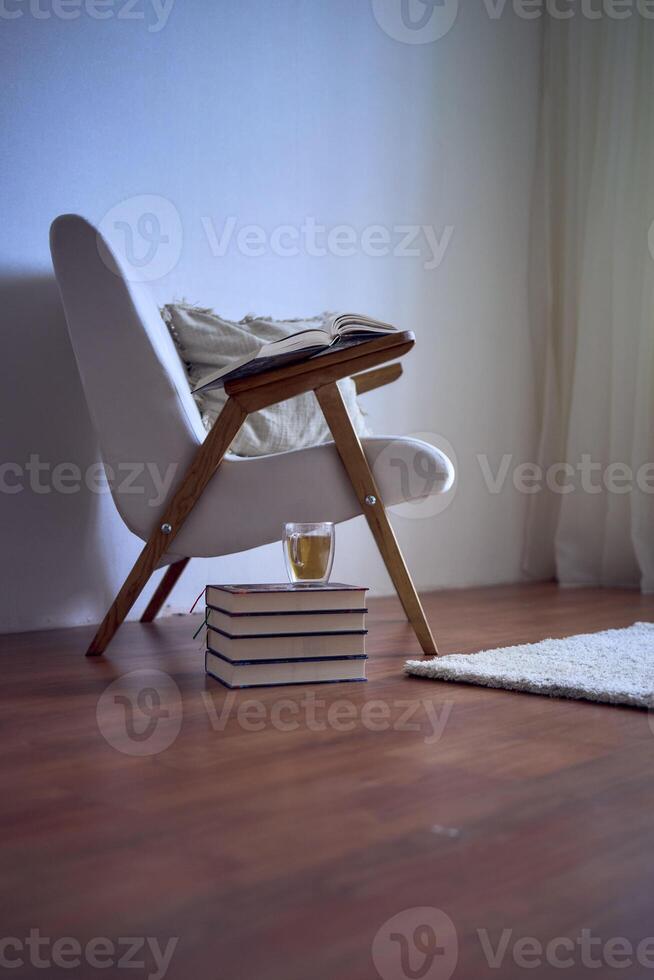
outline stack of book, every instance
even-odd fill
[[[365,680],[366,589],[337,583],[312,587],[289,584],[249,585],[209,585],[206,589],[206,613],[207,639],[205,661],[206,672],[230,688],[291,684]]]

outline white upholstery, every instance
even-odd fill
[[[51,253],[82,383],[105,467],[114,477],[112,495],[126,526],[146,541],[206,434],[174,344],[146,287],[126,280],[118,261],[96,229],[80,215],[62,215],[51,227]],[[237,552],[280,539],[283,521],[346,520],[361,512],[332,442],[318,447],[249,459],[227,456],[173,542],[174,554],[166,556],[162,564],[180,557],[215,556]],[[385,504],[403,502],[402,469],[411,473],[416,452],[429,454],[436,475],[429,487],[431,493],[444,492],[454,480],[451,462],[437,449],[414,439],[374,437],[362,439],[365,451],[374,471]],[[173,474],[166,499],[162,500],[161,481]]]

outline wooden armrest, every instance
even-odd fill
[[[402,374],[403,369],[401,363],[396,363],[355,375],[351,378],[354,382],[357,395],[362,394],[397,380]]]
[[[349,347],[338,348],[306,360],[260,374],[226,383],[225,390],[245,411],[252,412],[365,370],[402,356],[415,344],[415,335],[410,331],[398,331]]]

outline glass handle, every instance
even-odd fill
[[[293,564],[302,569],[304,563],[300,560],[300,553],[298,543],[301,536],[299,533],[295,532],[290,535],[290,545],[291,557]]]

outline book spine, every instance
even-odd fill
[[[239,690],[259,688],[284,687],[302,685],[332,684],[343,683],[366,683],[368,678],[327,679],[308,681],[303,680],[299,681],[294,681],[286,680],[279,682],[269,682],[257,684],[239,684],[231,685],[214,673],[207,669],[206,674],[211,677],[229,690]]]
[[[367,614],[368,608],[329,609],[307,610],[295,610],[253,611],[241,612],[231,611],[216,605],[210,604],[207,599],[206,606],[210,609],[232,618],[238,618],[270,616],[318,615]]]
[[[276,664],[291,664],[325,662],[336,663],[354,660],[367,660],[368,656],[364,654],[347,655],[335,657],[324,656],[312,657],[284,658],[278,658],[262,660],[233,660],[222,654],[212,649],[205,650],[205,666],[208,654],[214,656],[234,666],[244,666],[248,665],[265,667]]]
[[[299,639],[307,636],[345,636],[349,635],[356,636],[367,635],[368,629],[354,630],[328,631],[293,633],[270,633],[238,634],[234,635],[226,632],[217,627],[207,624],[207,628],[231,640],[275,639],[278,638]]]

